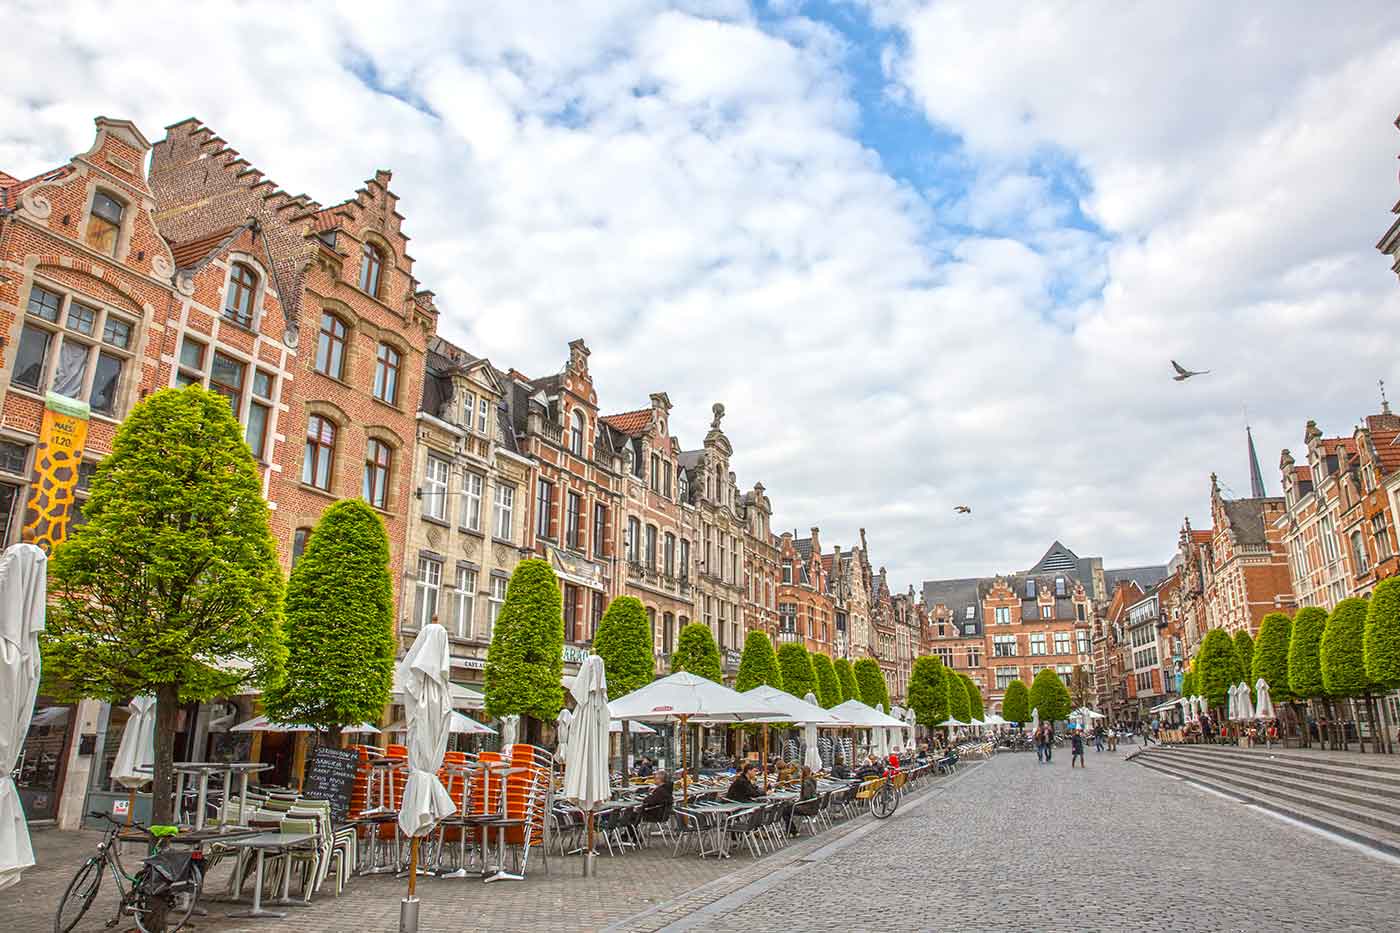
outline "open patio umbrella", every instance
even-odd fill
[[[629,733],[632,735],[652,735],[657,734],[656,730],[640,722],[631,722],[629,725]],[[622,721],[613,719],[609,722],[609,734],[620,734],[622,730]]]
[[[773,715],[760,719],[764,723],[762,738],[762,768],[765,790],[767,789],[768,769],[768,722],[789,723],[804,728],[804,739],[809,724],[813,733],[820,728],[839,728],[846,725],[842,720],[813,702],[795,697],[775,687],[767,685],[760,685],[742,693],[744,697],[766,704],[774,710]],[[808,697],[816,699],[809,692]]]
[[[143,785],[151,781],[153,777],[155,720],[156,716],[156,700],[154,696],[142,695],[134,698],[128,706],[128,716],[111,771],[111,779],[129,791],[127,821],[128,827],[134,816],[136,791]]]
[[[25,739],[37,696],[41,667],[38,639],[45,626],[47,577],[47,557],[42,550],[32,544],[15,544],[0,557],[0,890],[19,882],[22,871],[35,863],[25,816],[13,775]]]
[[[1271,698],[1269,685],[1265,679],[1261,677],[1257,681],[1255,687],[1258,700],[1255,712],[1256,718],[1268,720],[1277,718],[1273,703]]]
[[[407,778],[398,819],[399,830],[411,838],[408,896],[401,905],[401,927],[411,914],[409,929],[417,929],[417,900],[415,896],[419,844],[422,836],[430,832],[441,819],[455,812],[453,800],[438,776],[446,751],[451,723],[450,661],[447,632],[438,622],[431,622],[421,629],[398,667],[407,721]]]
[[[282,723],[271,721],[265,716],[257,716],[228,728],[230,732],[267,732],[290,733],[312,733],[319,730],[310,725]],[[380,734],[381,730],[370,723],[359,723],[342,727],[342,732],[348,734]]]
[[[593,875],[594,809],[611,798],[609,763],[609,737],[610,717],[608,709],[606,674],[602,657],[590,654],[583,662],[570,690],[576,702],[575,714],[570,726],[563,795],[586,813],[587,841],[585,848],[584,875]]]

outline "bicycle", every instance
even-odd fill
[[[892,815],[898,807],[902,794],[902,787],[905,776],[901,771],[887,771],[879,787],[875,789],[870,799],[870,806],[872,814],[878,819],[885,819]]]
[[[55,919],[55,933],[70,933],[87,913],[96,898],[106,874],[110,873],[120,893],[116,914],[104,924],[107,929],[117,926],[125,915],[131,915],[141,933],[175,933],[185,927],[198,901],[203,879],[202,850],[177,851],[168,849],[171,840],[180,831],[174,826],[145,826],[135,823],[127,826],[102,813],[94,811],[88,815],[107,821],[110,825],[95,855],[89,857],[78,870],[64,892]],[[128,873],[121,861],[118,844],[120,834],[130,829],[143,834],[150,846],[149,854],[135,873]]]

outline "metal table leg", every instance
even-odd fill
[[[256,853],[255,888],[252,907],[248,910],[240,912],[230,913],[226,916],[233,918],[266,918],[281,919],[286,916],[285,912],[270,911],[263,909],[261,897],[265,851],[259,848]]]

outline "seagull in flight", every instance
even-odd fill
[[[1191,371],[1185,368],[1173,359],[1171,364],[1177,374],[1173,377],[1174,381],[1182,382],[1194,376],[1198,375],[1207,374],[1211,370],[1197,371]]]
[[[955,506],[955,511],[961,514],[970,514],[972,510],[969,506],[963,505]]]

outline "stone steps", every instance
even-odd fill
[[[1201,747],[1183,746],[1146,749],[1133,755],[1130,759],[1148,768],[1170,776],[1189,780],[1231,797],[1317,827],[1390,854],[1400,856],[1400,811],[1394,790],[1385,779],[1367,786],[1362,770],[1332,766],[1330,770],[1356,771],[1345,792],[1326,782],[1309,783],[1318,775],[1309,773],[1312,760],[1291,760],[1292,775],[1281,778],[1278,766],[1262,769],[1263,760],[1258,755],[1208,746]]]
[[[1367,753],[1325,752],[1312,753],[1295,749],[1282,749],[1245,748],[1229,745],[1180,745],[1171,747],[1182,752],[1241,758],[1255,762],[1264,758],[1308,768],[1312,771],[1327,771],[1343,774],[1363,773],[1370,777],[1391,782],[1400,788],[1400,755],[1388,755]]]
[[[1342,793],[1374,794],[1379,792],[1394,800],[1395,807],[1400,808],[1400,776],[1369,769],[1369,762],[1359,762],[1354,766],[1317,762],[1300,762],[1296,759],[1283,758],[1260,751],[1233,755],[1226,751],[1218,752],[1203,746],[1174,746],[1171,751],[1188,757],[1193,756],[1210,763],[1212,767],[1243,768],[1250,772],[1285,781],[1305,778],[1308,785],[1333,788]]]

